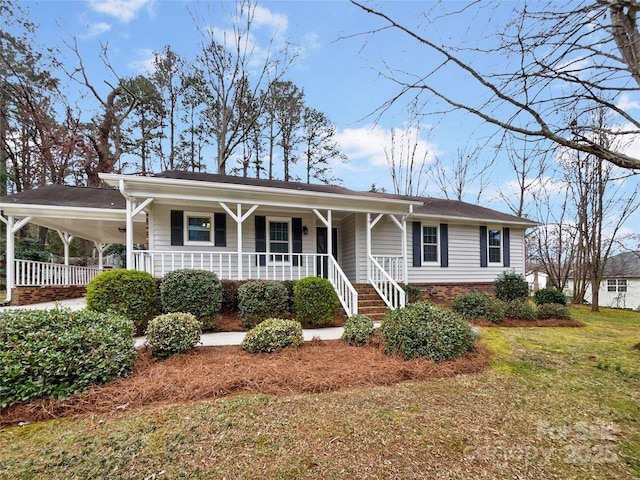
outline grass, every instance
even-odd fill
[[[0,431],[0,479],[130,478],[135,479],[213,478],[336,479],[348,478],[395,479],[432,478],[623,479],[640,478],[640,350],[632,348],[640,342],[640,313],[607,310],[595,315],[580,307],[571,313],[588,326],[584,328],[482,328],[483,339],[494,353],[491,369],[478,374],[343,392],[282,397],[251,395],[70,419],[53,420]]]

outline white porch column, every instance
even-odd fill
[[[378,214],[376,218],[372,222],[371,218],[371,214],[367,211],[366,227],[367,237],[367,281],[370,281],[371,275],[371,266],[370,259],[372,255],[372,231],[375,226],[380,220],[383,216],[383,214]]]
[[[400,229],[402,237],[401,248],[402,246],[403,268],[403,282],[408,284],[408,280],[407,276],[408,274],[407,253],[407,246],[406,223],[406,216],[403,216],[401,223],[394,215],[389,215],[398,228]]]
[[[125,231],[126,239],[126,265],[127,269],[134,269],[133,248],[133,216],[134,202],[132,198],[126,195],[126,233]]]
[[[15,266],[15,234],[30,221],[32,217],[26,217],[16,222],[14,216],[10,215],[6,219],[0,215],[0,219],[6,226],[6,294],[5,303],[9,303],[11,300],[11,296],[12,290],[15,286],[15,277],[16,273]]]
[[[103,268],[103,257],[104,251],[111,245],[106,243],[95,241],[94,240],[94,245],[98,254],[98,267],[101,271]]]
[[[248,211],[242,214],[242,204],[238,203],[236,207],[236,214],[223,202],[218,202],[227,213],[237,224],[237,237],[238,275],[238,281],[243,279],[242,257],[243,253],[242,228],[242,223],[258,208],[257,204],[250,207]]]
[[[61,230],[56,230],[63,244],[64,252],[64,265],[67,267],[69,266],[69,249],[70,243],[74,237],[70,233],[59,231]],[[70,269],[65,267],[64,274],[64,285],[70,285]]]

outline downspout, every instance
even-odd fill
[[[408,255],[407,234],[406,223],[407,219],[413,214],[413,206],[411,203],[409,206],[409,213],[403,217],[403,224],[404,230],[403,234],[404,236],[403,243],[403,247],[404,253],[403,251],[404,271],[404,280],[406,285],[409,285],[408,270]]]

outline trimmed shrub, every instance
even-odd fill
[[[566,306],[555,303],[548,303],[539,305],[537,311],[537,319],[570,319],[571,315],[569,310]]]
[[[304,342],[301,323],[294,320],[288,320],[276,318],[270,318],[265,320],[248,332],[245,337],[242,344],[243,348],[250,353],[271,353],[289,347],[297,347]]]
[[[506,311],[505,316],[510,318],[517,319],[533,321],[537,318],[537,312],[535,307],[528,301],[523,302],[518,300],[512,300],[506,304]]]
[[[42,397],[53,397],[60,400],[68,398],[71,394],[82,393],[95,384],[103,384],[116,377],[128,376],[132,371],[135,355],[133,339],[134,324],[126,317],[86,310],[72,311],[67,309],[37,310],[24,309],[4,311],[0,313],[0,392],[0,408]]]
[[[239,287],[247,281],[240,280],[220,280],[222,297],[221,302],[221,311],[229,313],[232,312],[237,312],[239,308],[238,291]]]
[[[147,342],[151,349],[152,355],[158,358],[167,358],[175,354],[187,351],[194,347],[200,340],[202,330],[200,321],[191,313],[184,313],[176,312],[162,315],[156,317],[150,321],[146,332]]]
[[[333,287],[327,279],[319,277],[306,277],[295,283],[294,290],[294,310],[297,321],[307,322],[317,326],[325,325],[334,319],[339,305],[339,300]]]
[[[494,323],[499,323],[504,319],[506,307],[502,301],[498,300],[483,292],[471,292],[455,297],[450,306],[452,310],[459,314],[466,319],[475,319],[484,318]]]
[[[214,329],[216,325],[215,321],[220,315],[222,292],[220,281],[215,273],[196,269],[178,269],[166,274],[160,286],[160,290],[162,305],[165,312],[170,313],[179,312],[193,314],[202,324],[202,330],[208,330]]]
[[[266,318],[281,317],[287,317],[289,314],[289,297],[287,287],[280,282],[260,280],[246,282],[238,288],[239,312],[244,328],[252,328]]]
[[[408,284],[404,284],[402,287],[406,294],[406,299],[407,303],[415,303],[421,300],[422,296],[422,289],[417,286]]]
[[[350,345],[359,346],[366,344],[369,338],[374,334],[375,330],[372,320],[368,317],[360,314],[361,315],[353,315],[346,320],[342,337],[343,340]]]
[[[147,326],[148,320],[158,313],[159,308],[158,295],[155,279],[148,273],[132,270],[112,270],[99,273],[86,287],[86,304],[88,309],[103,313],[112,312],[116,314],[125,316],[134,322],[136,329],[136,333],[143,333]]]
[[[538,290],[534,293],[534,300],[537,305],[550,304],[557,304],[565,306],[567,305],[567,299],[565,294],[561,291],[554,288],[546,288]]]
[[[529,284],[523,276],[512,271],[513,272],[504,272],[495,279],[494,286],[495,297],[500,300],[507,302],[515,300],[526,300],[529,296]]]
[[[406,360],[418,357],[425,357],[437,362],[458,358],[468,351],[475,350],[475,338],[470,325],[453,312],[441,307],[434,306],[424,300],[387,313],[381,325],[381,333],[384,340],[386,353],[392,355],[400,355]]]

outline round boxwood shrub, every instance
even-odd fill
[[[149,322],[146,333],[147,341],[153,355],[158,358],[165,358],[178,353],[182,353],[191,349],[200,341],[201,331],[201,322],[193,315],[189,313],[181,313],[177,312],[164,314],[156,317]]]
[[[534,293],[534,300],[537,305],[550,304],[557,304],[567,306],[567,299],[565,294],[561,291],[554,288],[545,288],[538,290]]]
[[[127,317],[135,323],[136,332],[140,334],[145,331],[149,319],[158,313],[159,307],[157,287],[154,278],[148,273],[140,271],[119,269],[102,272],[93,279],[86,287],[86,304],[88,309],[103,313],[110,312]]]
[[[128,376],[132,370],[136,353],[133,340],[134,323],[125,317],[88,310],[72,311],[65,309],[39,310],[25,309],[0,311],[0,403],[0,408],[42,397],[51,397],[62,400],[73,394],[84,392],[91,386],[105,383],[116,377]]]
[[[342,337],[343,340],[350,345],[359,346],[366,344],[369,338],[374,334],[375,330],[372,320],[366,315],[357,314],[350,317],[346,320]]]
[[[537,319],[537,311],[535,307],[528,301],[512,300],[506,304],[506,311],[505,315],[510,318],[517,319],[526,320],[531,321]]]
[[[250,353],[271,353],[289,347],[297,347],[304,342],[302,328],[300,322],[293,320],[288,320],[276,318],[268,318],[247,332],[242,344],[243,348]]]
[[[339,305],[339,300],[333,287],[327,279],[319,277],[308,277],[302,279],[295,283],[294,288],[294,310],[297,320],[319,326],[324,325],[332,321],[335,317],[337,309]]]
[[[437,362],[457,358],[467,352],[475,349],[475,337],[469,324],[453,312],[441,307],[434,306],[424,301],[408,305],[387,313],[381,325],[381,332],[387,354],[399,355],[406,359],[425,357]]]
[[[539,305],[537,311],[537,319],[570,319],[571,315],[569,310],[566,306],[555,303],[548,303]]]
[[[494,284],[494,292],[497,299],[507,302],[515,300],[523,300],[529,298],[529,285],[523,275],[513,272],[504,272],[495,279]]]
[[[164,311],[170,313],[177,312],[190,313],[202,322],[203,331],[215,328],[216,320],[220,315],[222,296],[222,289],[221,284],[216,274],[208,271],[192,269],[179,269],[168,273],[164,277],[160,286],[161,301]]]
[[[486,293],[482,292],[471,292],[455,297],[450,306],[452,310],[459,314],[466,319],[475,319],[484,318],[495,323],[499,323],[505,318],[505,304],[501,301],[492,297]]]
[[[238,287],[238,294],[239,312],[244,328],[252,328],[266,318],[281,317],[287,317],[289,314],[289,294],[287,288],[284,284],[274,281],[257,280],[248,282]]]

